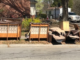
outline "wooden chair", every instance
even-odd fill
[[[49,25],[47,24],[39,24],[33,23],[31,24],[30,25],[30,35],[29,40],[30,42],[33,37],[33,39],[36,38],[38,39],[39,42],[41,38],[46,38],[48,42],[48,31]]]
[[[61,43],[64,39],[65,41],[65,37],[64,34],[65,36],[65,31],[62,30],[58,27],[52,27],[54,28],[50,28],[49,35],[49,40],[51,43],[54,38],[56,41],[56,42]],[[51,32],[52,32],[52,33],[51,34]]]
[[[76,30],[71,30],[69,36],[70,38],[75,39],[79,39],[80,41],[80,35],[79,26],[77,24],[73,24],[75,29]]]
[[[73,24],[75,29],[75,30],[79,30],[79,26],[77,24]]]

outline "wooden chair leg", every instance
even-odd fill
[[[48,40],[51,44],[52,40],[52,36],[50,34]]]

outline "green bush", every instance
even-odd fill
[[[33,23],[41,23],[41,20],[38,18],[34,19],[33,18]]]
[[[37,18],[35,19],[29,18],[25,18],[22,22],[22,27],[23,29],[27,29],[28,31],[30,24],[31,23],[41,23],[41,20]]]
[[[40,14],[38,15],[42,18],[47,18],[47,15],[45,14]]]

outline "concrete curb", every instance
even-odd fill
[[[0,44],[0,47],[9,47],[5,44]]]
[[[11,44],[9,45],[5,44],[1,44],[0,47],[47,47],[45,46],[49,47],[51,46],[55,47],[59,47],[57,48],[62,47],[80,47],[80,45],[72,44],[70,44],[58,45],[46,44]]]

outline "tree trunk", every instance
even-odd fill
[[[70,0],[62,0],[62,5],[63,9],[62,20],[64,21],[68,20],[68,1]]]

